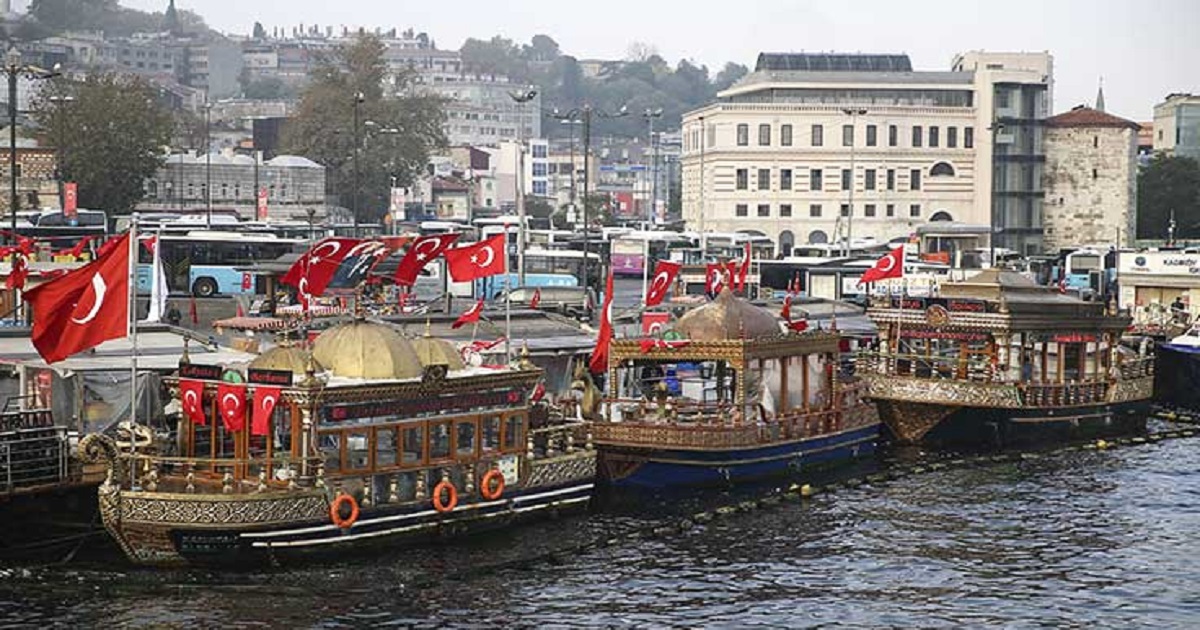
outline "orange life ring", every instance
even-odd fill
[[[484,499],[491,501],[498,499],[502,496],[505,486],[505,479],[503,474],[497,469],[491,469],[481,478],[480,489],[480,493]]]
[[[448,513],[456,508],[458,501],[458,497],[456,487],[448,480],[443,480],[436,485],[433,490],[432,502],[435,510],[441,513]],[[448,499],[444,502],[442,498],[444,494],[448,495]]]
[[[330,517],[333,524],[342,529],[350,529],[358,519],[360,514],[360,507],[354,497],[348,494],[341,494],[334,499],[330,506]],[[350,512],[349,516],[345,518],[341,516],[342,506],[348,503],[350,507]]]

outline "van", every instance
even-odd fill
[[[536,291],[540,291],[540,300],[538,308],[545,311],[552,312],[581,321],[590,322],[593,316],[596,303],[596,296],[593,290],[582,287],[548,286],[535,287],[527,286],[511,289],[511,299],[514,307],[528,307]]]

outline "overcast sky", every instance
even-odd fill
[[[419,2],[391,0],[176,0],[177,7],[200,13],[211,26],[228,33],[248,34],[256,20],[268,28],[316,25],[414,28],[428,33],[443,49],[457,49],[467,37],[489,38],[497,33],[524,43],[539,32],[553,36],[565,53],[581,58],[624,58],[631,42],[647,42],[672,63],[683,57],[707,64],[713,73],[730,60],[752,67],[759,51],[903,52],[910,55],[916,70],[945,70],[956,52],[979,49],[997,51],[1051,51],[1055,64],[1055,112],[1094,101],[1098,82],[1103,77],[1108,111],[1140,121],[1151,120],[1153,105],[1172,92],[1200,93],[1200,0],[856,0],[852,2],[793,0],[605,0],[593,3],[562,0],[456,0],[452,2]],[[124,6],[162,11],[168,0],[120,0]]]

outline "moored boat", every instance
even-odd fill
[[[1034,283],[1016,272],[990,268],[962,282],[942,282],[935,297],[892,296],[874,299],[868,313],[879,329],[880,351],[859,355],[858,370],[868,384],[869,392],[894,438],[901,443],[989,446],[1030,446],[1055,441],[1101,437],[1144,431],[1152,393],[1154,358],[1123,348],[1120,341],[1131,320],[1128,315],[1108,311],[1103,303],[1086,301]]]
[[[660,337],[614,340],[610,346],[607,376],[609,396],[601,402],[593,390],[582,402],[593,419],[589,427],[600,456],[600,479],[616,486],[655,488],[715,485],[806,472],[874,452],[881,427],[875,409],[863,397],[863,383],[838,370],[839,337],[836,331],[786,332],[777,316],[736,296],[726,288],[714,301],[688,311]]]
[[[463,366],[453,345],[428,336],[410,342],[387,325],[357,321],[330,328],[315,340],[311,353],[288,345],[265,351],[242,372],[219,366],[181,365],[178,377],[167,380],[184,410],[174,435],[177,452],[110,453],[109,478],[99,490],[104,525],[133,562],[146,565],[251,564],[285,561],[299,555],[393,544],[406,539],[450,535],[500,526],[533,516],[584,507],[591,497],[596,457],[578,423],[539,423],[529,399],[543,372],[526,364],[502,369]]]

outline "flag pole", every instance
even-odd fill
[[[505,272],[505,343],[506,365],[512,366],[511,340],[511,274],[508,268],[509,264],[508,245],[507,235],[508,231],[506,225],[505,230],[505,250],[504,254]]]
[[[645,297],[648,293],[649,279],[649,239],[648,237],[643,240],[643,272],[642,276],[643,284],[642,288],[643,302],[643,309],[645,306]]]
[[[130,230],[129,260],[128,267],[128,314],[129,328],[132,347],[131,361],[130,408],[130,479],[129,486],[131,490],[137,488],[136,467],[137,433],[137,401],[138,351],[137,302],[137,265],[139,249],[138,234],[139,213],[133,213]]]

